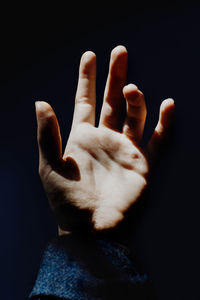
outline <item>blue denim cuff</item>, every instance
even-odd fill
[[[147,275],[138,273],[131,258],[131,253],[127,247],[107,238],[78,235],[68,235],[55,238],[47,247],[44,254],[35,284],[29,298],[45,296],[57,297],[59,299],[81,300],[124,299],[153,299],[152,294],[153,290],[151,281],[148,279]]]

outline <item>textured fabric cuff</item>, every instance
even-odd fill
[[[37,296],[54,296],[63,299],[78,300],[123,299],[152,299],[152,287],[151,283],[148,279],[146,274],[139,274],[136,269],[131,259],[130,251],[124,246],[109,239],[96,237],[76,235],[66,235],[54,239],[48,246],[44,253],[42,261],[35,284],[29,298],[34,298]]]

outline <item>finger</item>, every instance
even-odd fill
[[[122,90],[126,82],[127,72],[128,56],[128,52],[124,46],[118,46],[113,49],[111,53],[109,71],[105,89],[104,98],[103,104],[100,117],[99,126],[103,126],[102,125],[114,130],[121,131],[122,119],[122,111],[124,102],[123,101],[123,95]]]
[[[137,86],[133,84],[129,84],[123,88],[123,93],[127,103],[127,113],[125,121],[123,127],[123,132],[128,138],[137,143],[139,143],[142,137],[145,123],[146,116],[147,112],[146,107],[144,96],[142,92],[138,90]]]
[[[36,108],[36,115],[38,127],[37,132],[37,136],[39,151],[40,160],[39,167],[40,171],[46,165],[54,166],[58,163],[62,156],[62,147],[61,140],[60,131],[57,119],[55,114],[53,110],[49,104],[45,102],[41,101],[37,101],[35,104]]]
[[[80,63],[78,85],[76,94],[75,99],[75,105],[72,126],[72,128],[78,124],[82,122],[87,122],[93,125],[95,124],[95,118],[96,96],[96,56],[92,51],[87,51],[82,55]]]
[[[170,98],[163,101],[160,106],[159,119],[152,136],[146,148],[147,153],[150,159],[154,159],[154,158],[158,152],[161,145],[164,140],[165,139],[174,119],[174,113],[175,109],[174,100]]]

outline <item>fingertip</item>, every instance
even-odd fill
[[[43,101],[35,101],[35,107],[37,116],[40,117],[40,118],[45,116],[46,117],[50,117],[54,114],[52,108],[47,102]]]
[[[118,61],[118,63],[122,64],[124,64],[122,65],[127,64],[128,58],[128,53],[125,47],[121,45],[119,45],[115,47],[111,52],[111,58],[112,62],[114,62]]]
[[[81,57],[81,62],[85,64],[90,64],[90,63],[95,61],[96,59],[96,55],[93,51],[87,50],[89,51],[84,52]]]
[[[111,52],[112,55],[127,54],[128,52],[125,46],[121,45],[117,45],[119,46],[114,47]]]
[[[169,103],[167,104],[174,105],[175,104],[174,99],[170,98],[169,98],[165,100]]]
[[[140,106],[144,104],[145,104],[144,96],[143,94],[138,88],[135,84],[129,83],[131,84],[125,85],[123,89],[123,93],[124,97],[128,102],[133,104],[133,102],[135,106]]]
[[[163,127],[169,127],[172,123],[174,119],[175,106],[174,101],[172,98],[167,98],[169,99],[165,99],[161,104],[160,109],[160,121]]]
[[[173,108],[175,105],[174,100],[172,98],[168,98],[164,100],[163,100],[160,107],[162,111],[163,110],[170,108]]]
[[[124,86],[123,91],[124,95],[125,93],[126,95],[131,93],[135,91],[139,91],[137,86],[134,84],[131,83],[129,84],[125,86]]]
[[[89,60],[93,58],[96,58],[96,54],[92,51],[90,50],[86,51],[82,54],[81,60],[82,59]]]
[[[166,115],[173,114],[175,110],[175,104],[173,99],[171,98],[167,98],[169,99],[166,99],[161,103],[160,108],[160,114],[163,115],[163,114]]]
[[[46,110],[46,108],[49,104],[47,102],[43,101],[35,101],[35,106],[37,111],[41,111]]]
[[[81,73],[86,74],[90,73],[91,69],[91,67],[95,65],[96,63],[96,54],[93,52],[91,51],[87,51],[83,53],[81,57],[80,68]]]

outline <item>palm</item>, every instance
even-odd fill
[[[94,82],[96,70],[95,71],[94,55],[90,56],[89,60],[83,60],[80,66],[79,81],[76,99],[76,103],[72,127],[64,155],[61,154],[61,141],[58,124],[54,113],[48,105],[49,126],[45,132],[44,118],[42,114],[38,115],[40,159],[40,173],[46,193],[52,208],[58,218],[59,225],[64,229],[68,228],[73,229],[74,224],[79,222],[80,212],[90,213],[92,226],[97,230],[115,227],[123,218],[126,211],[141,195],[147,183],[148,165],[144,152],[139,146],[143,132],[146,114],[146,108],[143,94],[133,84],[123,88],[124,96],[127,102],[127,116],[122,127],[120,127],[120,105],[122,97],[122,89],[125,85],[127,57],[127,52],[118,49],[118,53],[112,54],[109,73],[100,120],[98,128],[94,126],[95,106],[95,91]],[[155,135],[149,144],[149,148],[152,152],[152,146],[159,129],[163,128],[161,114]]]
[[[123,135],[106,128],[95,128],[87,124],[78,126],[76,133],[68,145],[68,157],[72,157],[77,166],[74,170],[74,178],[68,178],[68,170],[59,172],[52,171],[49,175],[49,187],[53,186],[58,192],[63,191],[61,201],[65,203],[73,203],[82,209],[87,209],[91,211],[96,227],[112,227],[123,218],[123,212],[134,202],[135,202],[142,192],[146,184],[147,163],[141,151]],[[51,198],[51,203],[58,203],[58,195],[54,192]],[[60,186],[56,186],[58,182]]]

